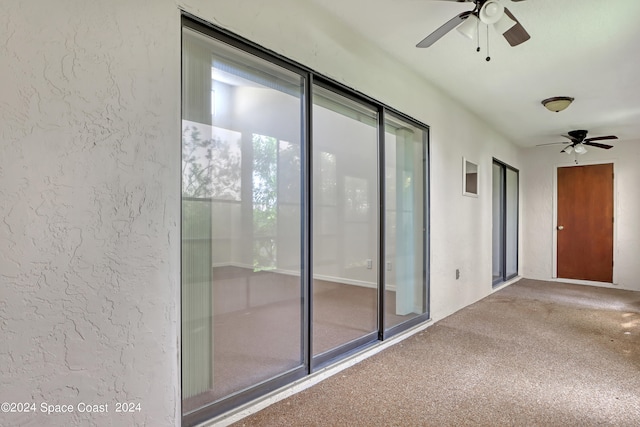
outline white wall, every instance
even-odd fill
[[[0,19],[0,68],[2,95],[0,102],[0,312],[0,392],[3,400],[46,402],[54,404],[109,403],[112,412],[116,401],[140,402],[142,411],[129,415],[104,414],[86,415],[0,414],[1,425],[180,425],[179,332],[180,86],[180,12],[175,0],[88,2],[84,0],[61,0],[54,2],[5,2]],[[491,293],[491,160],[493,156],[522,170],[518,150],[476,118],[343,25],[312,6],[295,0],[257,1],[188,0],[180,3],[185,9],[353,87],[431,126],[431,317],[439,319]],[[464,156],[480,165],[480,197],[462,197],[461,164]],[[455,268],[461,269],[461,280],[455,280]],[[535,262],[528,271],[540,271]]]
[[[555,146],[537,147],[525,150],[527,166],[521,177],[521,187],[527,196],[523,201],[523,258],[528,261],[521,271],[524,276],[535,279],[548,280],[554,276],[553,256],[554,246],[554,190],[556,184],[554,178],[557,167],[575,165],[574,157],[559,153],[561,147]],[[613,287],[632,290],[640,290],[640,265],[637,258],[640,253],[640,225],[637,220],[640,209],[640,192],[637,188],[640,184],[640,140],[630,141],[613,141],[614,148],[607,150],[590,148],[588,152],[578,158],[580,164],[599,163],[613,163],[615,176],[614,185],[614,254]]]

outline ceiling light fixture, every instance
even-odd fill
[[[462,24],[458,26],[457,31],[466,37],[472,40],[476,40],[478,37],[478,27],[479,21],[477,17],[471,14]]]
[[[554,97],[546,99],[541,102],[543,106],[549,110],[554,112],[558,112],[563,110],[567,108],[575,99],[571,97],[562,96]]]
[[[574,148],[575,152],[578,154],[583,154],[587,152],[586,146],[585,148],[582,144],[577,144]]]

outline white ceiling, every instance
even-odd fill
[[[313,0],[318,5],[348,24],[351,28],[420,74],[464,105],[514,142],[524,146],[563,141],[561,135],[573,129],[588,129],[590,137],[614,134],[622,140],[640,140],[640,0],[530,0],[518,2],[500,0],[516,17],[531,36],[530,40],[513,48],[490,27],[489,32],[490,62],[486,61],[486,29],[481,27],[481,53],[476,53],[476,44],[453,30],[427,49],[415,48],[416,44],[438,27],[461,12],[473,9],[473,3],[432,0]],[[567,110],[557,113],[548,112],[541,104],[541,100],[554,96],[570,96],[576,99]]]

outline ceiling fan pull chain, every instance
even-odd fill
[[[486,35],[487,51],[487,55],[486,60],[487,62],[491,60],[490,56],[489,47],[489,27],[488,25],[486,26],[487,30]]]
[[[480,38],[479,40],[480,35],[479,33],[480,31],[479,27],[480,23],[480,21],[478,18],[476,21],[476,32],[477,52],[480,52],[481,48],[480,47]]]

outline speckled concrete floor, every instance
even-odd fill
[[[277,403],[235,424],[239,426],[606,426],[640,426],[640,293],[524,279],[432,325],[424,331],[298,394]]]

